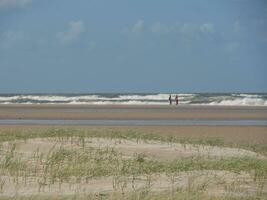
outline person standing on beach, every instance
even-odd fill
[[[178,95],[175,96],[176,105],[178,105],[178,100],[179,102],[178,98]]]
[[[169,104],[172,105],[172,98],[170,94],[169,99]]]

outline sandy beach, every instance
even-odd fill
[[[225,119],[229,120],[234,119],[267,119],[267,107],[263,107],[221,106],[147,106],[105,105],[105,106],[82,105],[0,105],[0,119],[75,119],[110,119],[114,120],[119,119],[136,119],[140,120],[155,119]],[[62,125],[61,126],[73,128],[114,130],[118,131],[133,130],[148,133],[154,133],[168,135],[174,135],[180,137],[191,137],[195,138],[204,137],[217,137],[225,139],[227,141],[251,142],[265,144],[267,143],[267,126],[181,126],[119,126],[71,125]],[[35,125],[0,125],[0,130],[3,131],[22,130],[37,129],[45,129],[51,127],[58,127],[60,126]]]
[[[0,156],[4,164],[0,168],[2,175],[0,180],[2,184],[1,189],[2,195],[8,197],[18,196],[23,197],[37,196],[42,198],[46,195],[51,198],[63,193],[62,197],[75,195],[78,199],[82,199],[84,195],[93,195],[97,194],[106,195],[107,199],[125,199],[125,194],[130,195],[138,190],[142,191],[149,186],[149,195],[162,194],[164,200],[166,196],[180,195],[180,193],[171,193],[173,187],[179,188],[188,197],[192,194],[191,181],[195,186],[193,191],[206,195],[201,198],[206,199],[211,196],[218,197],[230,194],[234,196],[247,195],[248,197],[257,195],[261,197],[267,195],[266,180],[266,160],[267,126],[245,125],[172,125],[114,125],[71,125],[67,123],[59,125],[16,124],[19,120],[28,120],[112,120],[172,120],[267,120],[267,107],[217,106],[145,106],[107,105],[103,106],[83,105],[0,105],[0,120],[14,119],[16,123],[0,125],[0,142],[1,152]],[[240,185],[236,188],[229,190],[232,185]],[[255,179],[259,173],[264,175]],[[202,192],[203,184],[205,188],[204,193]]]
[[[0,132],[25,131],[36,131],[54,128],[74,129],[106,131],[113,132],[111,131],[125,132],[129,130],[147,134],[157,134],[167,136],[169,135],[184,138],[220,138],[228,142],[234,142],[260,144],[267,144],[267,127],[260,126],[251,126],[247,127],[241,126],[87,126],[75,125],[71,126],[65,125],[58,126],[34,125],[0,125]]]
[[[225,119],[229,120],[234,119],[267,119],[267,107],[253,106],[199,106],[185,105],[174,106],[165,105],[167,106],[143,105],[79,105],[0,105],[0,119],[115,119],[136,119],[140,120],[145,119]]]

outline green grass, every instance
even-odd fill
[[[189,138],[185,138],[177,137],[170,135],[158,134],[139,132],[131,130],[119,131],[115,131],[111,129],[107,130],[96,130],[76,129],[66,128],[68,129],[60,128],[51,128],[46,130],[18,131],[8,131],[0,132],[0,143],[6,141],[25,140],[37,138],[56,138],[59,140],[65,140],[74,137],[78,137],[82,139],[90,137],[99,137],[113,139],[123,139],[139,141],[153,140],[164,142],[185,144],[202,145],[214,146],[225,147],[230,147],[244,149],[256,152],[267,156],[267,144],[242,143],[238,143],[226,142],[221,138],[213,137]]]
[[[51,149],[49,154],[45,157],[37,152],[34,152],[34,161],[31,165],[27,165],[26,161],[20,160],[20,154],[16,155],[15,150],[15,146],[13,146],[7,153],[0,165],[1,169],[9,172],[9,175],[19,174],[24,174],[26,171],[29,175],[38,176],[41,174],[53,182],[60,181],[67,181],[71,177],[83,178],[84,177],[88,179],[98,177],[120,175],[137,175],[157,173],[165,173],[184,172],[198,170],[219,170],[230,171],[236,173],[245,172],[252,173],[256,180],[263,177],[267,177],[267,161],[265,158],[264,160],[250,157],[244,157],[222,158],[218,159],[204,158],[199,156],[193,157],[182,157],[173,161],[166,162],[148,158],[143,154],[136,154],[132,159],[124,159],[119,152],[112,148],[95,148],[67,149],[62,147],[59,149]],[[35,172],[35,165],[42,166],[41,170]]]
[[[172,143],[190,144],[204,146],[234,147],[251,150],[263,155],[267,155],[267,149],[265,145],[245,144],[235,144],[227,143],[219,138],[182,138],[153,134],[139,133],[131,130],[120,132],[111,130],[106,132],[102,131],[98,131],[77,129],[49,129],[40,131],[28,131],[0,132],[0,139],[0,199],[11,199],[1,195],[4,189],[5,182],[1,177],[6,176],[12,177],[12,181],[17,185],[22,185],[34,180],[39,186],[39,191],[47,185],[52,186],[64,183],[78,183],[82,182],[86,183],[90,180],[99,178],[112,177],[114,192],[110,193],[106,193],[64,196],[64,194],[52,197],[51,196],[37,195],[30,197],[14,196],[13,200],[22,199],[71,199],[111,199],[109,200],[122,199],[155,199],[159,200],[168,199],[209,199],[232,200],[264,199],[266,192],[263,191],[267,181],[267,159],[262,159],[254,157],[211,158],[198,156],[184,157],[175,160],[169,161],[156,160],[143,154],[137,154],[132,157],[125,158],[120,152],[111,147],[99,148],[87,147],[85,139],[92,137],[115,139],[120,139],[133,140],[137,142],[151,140]],[[175,187],[165,191],[151,191],[149,177],[154,174],[163,174],[171,178],[182,172],[203,171],[207,170],[215,171],[217,170],[231,172],[239,174],[244,172],[250,174],[253,178],[254,183],[258,185],[257,192],[253,195],[248,194],[236,196],[231,194],[231,190],[234,190],[234,186],[230,185],[225,186],[230,192],[224,195],[217,196],[213,196],[207,193],[207,187],[206,183],[196,186],[192,183],[185,188],[179,188]],[[16,142],[21,140],[25,141],[36,138],[51,139],[51,141],[61,147],[55,145],[45,154],[38,150],[31,152],[31,156],[27,160],[22,154],[17,152]],[[125,182],[134,180],[146,177],[146,186],[140,189],[125,192]],[[60,146],[61,143],[67,143],[75,142],[80,147],[72,149]],[[8,147],[4,149],[3,142],[8,142]]]

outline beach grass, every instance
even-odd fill
[[[130,130],[122,131],[107,130],[103,131],[76,129],[65,129],[61,128],[33,131],[0,132],[0,200],[9,198],[18,199],[113,199],[223,199],[264,199],[267,194],[267,171],[266,146],[262,145],[237,143],[228,143],[220,138],[181,138],[167,135],[149,134]],[[207,147],[227,147],[254,152],[256,156],[251,156],[215,157],[199,155],[192,155],[185,157],[180,157],[170,160],[164,160],[149,156],[146,152],[137,152],[131,156],[126,156],[118,149],[111,145],[90,146],[90,138],[97,139],[114,140],[119,143],[131,141],[135,144],[142,142],[153,144],[157,142],[168,143],[171,147],[175,144],[181,144],[186,149],[188,145],[195,146],[200,149]],[[109,180],[112,186],[112,190],[84,192],[78,191],[67,195],[63,193],[65,187],[85,187],[94,180],[102,180],[106,184],[105,180]],[[36,148],[26,153],[20,149],[20,145],[26,143],[29,147],[35,138],[50,145],[46,151]],[[25,195],[25,191],[20,194],[21,188],[26,187],[32,184],[38,185],[34,194],[30,192]],[[166,187],[156,187],[158,179],[166,183]],[[59,193],[48,195],[45,193],[52,188]],[[14,190],[7,192],[10,185],[14,186]],[[219,189],[219,196],[213,193]],[[216,185],[216,189],[212,188]]]
[[[0,132],[0,142],[9,141],[20,140],[24,140],[38,138],[55,138],[59,139],[61,138],[66,139],[74,137],[84,138],[93,137],[99,137],[112,139],[117,138],[121,139],[134,140],[138,142],[140,140],[153,140],[165,142],[185,144],[206,145],[211,146],[228,147],[244,149],[249,150],[262,154],[267,155],[267,144],[250,143],[236,142],[226,142],[223,138],[217,137],[201,137],[197,138],[187,137],[177,137],[172,135],[168,135],[152,133],[148,133],[141,131],[130,130],[120,131],[111,129],[99,130],[94,129],[92,130],[76,128],[49,128],[44,130],[28,130],[4,131]]]

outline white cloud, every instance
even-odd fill
[[[215,29],[214,31],[214,27],[212,23],[205,23],[201,25],[200,28],[199,28],[202,33],[214,33]]]
[[[228,42],[226,45],[226,50],[228,53],[232,53],[236,51],[237,51],[240,46],[240,43],[238,42]]]
[[[234,32],[237,33],[240,31],[240,22],[239,21],[235,21],[233,27]]]
[[[167,25],[160,22],[157,22],[151,26],[151,30],[153,33],[160,34],[166,34],[173,33],[190,38],[197,38],[205,34],[211,34],[215,32],[215,31],[214,27],[212,23],[204,23],[199,25],[195,24],[187,23],[181,24],[177,24]]]
[[[178,32],[179,35],[182,40],[187,43],[191,43],[193,41],[198,40],[200,39],[202,35],[202,31],[200,30],[200,26],[195,25],[195,24],[186,23],[177,28],[179,29]]]
[[[205,34],[214,33],[215,31],[214,27],[212,23],[206,23],[199,25],[192,24],[187,23],[183,24],[179,31],[184,34],[195,35]]]
[[[5,9],[19,7],[23,7],[33,2],[31,1],[33,0],[0,0],[0,9]]]
[[[132,27],[123,29],[122,33],[127,34],[139,34],[144,32],[145,31],[149,31],[152,33],[162,35],[174,34],[186,41],[191,41],[199,39],[204,36],[206,35],[210,35],[215,33],[215,29],[213,24],[209,22],[208,22],[201,24],[195,24],[189,23],[177,24],[179,23],[173,24],[166,24],[159,22],[153,23],[150,27],[149,29],[145,29],[144,21],[142,20],[138,20]]]
[[[140,33],[144,31],[144,21],[143,20],[139,20],[132,28],[132,32],[135,33]]]
[[[166,25],[159,22],[157,22],[153,24],[151,28],[151,30],[153,33],[162,34],[170,33],[172,31],[172,27],[170,27]]]
[[[67,30],[63,32],[58,33],[57,36],[59,38],[60,42],[64,44],[71,43],[79,39],[82,34],[85,30],[84,23],[81,21],[71,21]]]
[[[145,26],[144,27],[144,22],[143,20],[139,20],[130,28],[127,27],[122,30],[122,34],[142,34],[140,33],[144,32]]]
[[[199,32],[199,27],[195,25],[187,23],[183,24],[179,29],[179,31],[181,34],[188,35],[196,35],[194,34]]]
[[[9,30],[11,31],[2,32],[4,33],[0,34],[0,45],[3,47],[10,47],[16,44],[21,41],[25,40],[26,38],[24,32],[19,30]]]
[[[10,41],[14,41],[19,40],[24,38],[24,33],[21,31],[7,31],[1,34],[1,40]]]

